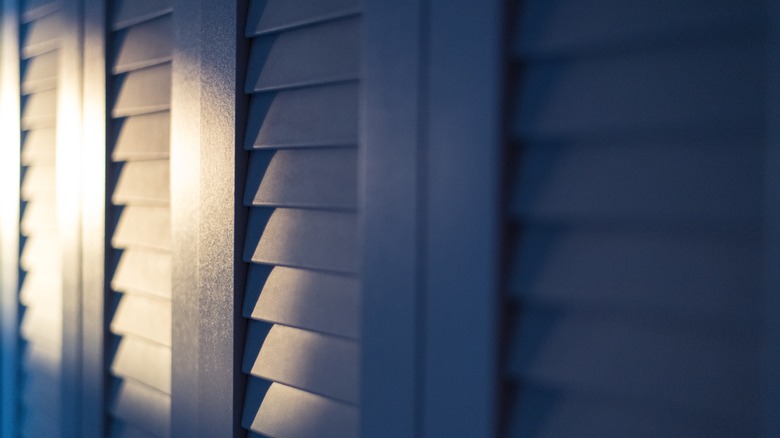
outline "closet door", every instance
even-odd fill
[[[108,406],[110,419],[109,431],[112,436],[169,436],[171,392],[171,243],[169,168],[171,65],[173,46],[172,11],[171,2],[116,0],[111,3],[109,44],[110,82],[109,88],[110,108],[109,133],[110,163],[109,174],[111,201],[108,212],[111,249],[109,255],[113,271],[111,280],[112,300],[115,305],[110,323],[109,355],[111,380]]]
[[[21,436],[38,436],[57,437],[62,435],[62,413],[63,295],[63,284],[58,231],[56,172],[56,147],[57,109],[60,44],[63,28],[59,2],[31,2],[23,2],[21,13],[21,44],[19,51],[21,62],[21,164],[22,183],[19,198],[21,203],[20,246],[20,281],[21,327],[20,372],[18,432]]]
[[[249,321],[242,369],[248,376],[242,425],[255,436],[298,437],[346,437],[357,436],[360,334],[356,208],[357,204],[358,94],[360,19],[358,2],[350,0],[312,1],[255,1],[250,2],[246,33],[251,43],[245,91],[251,96],[244,147],[250,152],[244,202],[250,208],[244,258],[250,264],[243,313]]]
[[[687,436],[691,437],[760,436],[762,429],[766,385],[762,373],[765,299],[762,290],[764,245],[762,241],[767,79],[767,3],[759,1],[630,2],[603,0],[591,2],[518,1],[511,12],[512,28],[509,107],[510,153],[509,176],[507,299],[510,306],[506,377],[513,390],[507,403],[505,435],[521,437],[560,437]]]

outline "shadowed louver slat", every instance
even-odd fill
[[[44,91],[55,88],[57,84],[57,77],[58,59],[59,55],[58,51],[51,51],[24,61],[22,69],[22,94],[24,95]]]
[[[243,315],[248,318],[295,327],[357,340],[360,336],[360,325],[359,316],[360,302],[359,283],[354,276],[276,266],[251,265],[249,269]]]
[[[54,165],[55,159],[55,144],[56,132],[52,127],[47,129],[37,129],[33,131],[26,132],[23,136],[23,143],[21,159],[23,165]]]
[[[109,409],[113,416],[123,421],[134,425],[158,437],[168,436],[170,427],[170,397],[163,393],[141,383],[129,379],[125,379],[120,382],[115,382],[116,386],[113,391],[112,403]]]
[[[120,121],[115,122],[119,131],[112,155],[112,161],[127,161],[150,160],[169,158],[170,128],[170,114],[166,111],[153,113],[128,117]]]
[[[130,161],[123,165],[112,199],[115,204],[126,205],[168,205],[170,198],[169,160],[155,160],[153,161]]]
[[[171,0],[114,0],[112,11],[112,30],[118,30],[144,22],[169,13],[173,11],[173,4]]]
[[[264,33],[277,32],[352,15],[356,15],[359,11],[359,0],[326,0],[315,2],[304,0],[271,0],[264,2],[255,1],[250,3],[247,21],[246,36],[250,38]]]
[[[173,51],[173,35],[172,14],[167,14],[162,17],[119,31],[114,39],[115,44],[116,60],[113,65],[113,73],[117,74],[139,69],[170,61]]]
[[[318,149],[259,151],[252,154],[249,166],[245,201],[245,205],[284,207],[319,208],[327,209],[354,210],[357,197],[357,153],[354,148],[330,149]]]
[[[113,117],[122,117],[166,110],[170,109],[171,77],[171,67],[170,63],[163,64],[129,72],[122,75],[117,80],[119,90],[112,112]]]
[[[333,146],[353,146],[357,144],[358,132],[358,84],[340,84],[320,87],[288,90],[257,94],[251,97],[247,128],[246,149]]]
[[[168,371],[171,367],[171,349],[156,343],[148,341],[139,337],[125,336],[119,341],[119,346],[111,364],[111,372],[115,375],[131,379],[144,384],[167,394],[171,394],[171,375]]]
[[[25,96],[22,100],[22,118],[21,123],[22,129],[27,130],[53,128],[56,122],[56,115],[57,95],[56,88],[44,91]]]
[[[62,33],[63,19],[60,12],[56,12],[42,17],[27,24],[23,25],[21,37],[22,44],[21,53],[21,57],[25,59],[40,55],[58,48],[60,43],[60,37]]]

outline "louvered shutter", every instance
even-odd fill
[[[172,4],[167,1],[145,1],[115,0],[112,5],[112,31],[110,35],[112,98],[110,126],[112,188],[110,217],[115,221],[111,241],[114,269],[111,284],[116,305],[110,325],[116,347],[110,357],[110,373],[112,377],[108,407],[111,421],[110,430],[112,437],[143,436],[168,437],[170,428],[171,376],[171,243],[169,163],[171,64],[173,45]]]
[[[359,307],[356,213],[359,33],[358,1],[348,0],[317,1],[251,1],[246,32],[251,41],[246,88],[251,100],[245,142],[250,158],[244,202],[250,209],[244,258],[250,265],[243,313],[250,320],[242,368],[248,377],[242,425],[254,435],[285,437],[356,437],[358,417]]]
[[[514,310],[509,319],[507,379],[514,388],[507,406],[507,435],[520,437],[729,436],[759,436],[762,421],[761,346],[762,213],[766,67],[766,4],[726,0],[683,2],[565,1],[554,4],[537,0],[517,3],[513,26],[510,108],[511,163],[510,176],[508,298]]]
[[[19,430],[21,436],[60,436],[61,417],[62,313],[62,278],[58,240],[55,189],[55,151],[59,46],[62,32],[61,13],[57,2],[29,1],[22,8],[21,46],[22,144],[21,158],[22,172],[21,200],[22,204],[21,228],[22,242],[20,265],[22,273],[21,279],[20,300],[22,306],[21,329],[22,346],[21,373],[22,380],[19,406],[21,410]]]

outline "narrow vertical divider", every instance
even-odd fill
[[[362,32],[362,78],[360,132],[358,197],[361,243],[362,303],[361,436],[415,436],[421,424],[421,413],[418,409],[420,350],[420,321],[422,293],[419,283],[423,271],[418,247],[421,239],[419,194],[422,189],[419,177],[423,166],[418,159],[422,147],[423,99],[421,88],[424,73],[421,58],[424,41],[423,1],[389,2],[382,0],[363,0],[364,22]]]
[[[198,130],[201,142],[199,183],[200,187],[198,240],[199,300],[198,339],[199,343],[198,400],[198,432],[205,437],[239,437],[241,404],[243,400],[243,375],[240,370],[244,333],[240,305],[245,284],[246,267],[241,258],[244,229],[241,196],[244,181],[243,176],[247,165],[241,143],[245,108],[241,77],[243,73],[238,67],[245,57],[242,13],[246,8],[245,1],[226,3],[218,0],[203,0],[201,13],[199,51],[200,69],[199,102],[201,110]]]
[[[82,107],[81,103],[82,79],[82,0],[68,0],[63,2],[62,13],[63,20],[60,52],[59,83],[57,88],[56,175],[57,213],[61,255],[63,306],[62,325],[62,404],[63,436],[80,436],[81,351],[81,189],[83,164],[82,159]]]
[[[82,159],[82,212],[81,216],[82,268],[82,284],[81,299],[82,311],[81,408],[81,433],[84,438],[102,438],[106,433],[105,421],[106,405],[106,347],[108,320],[106,302],[108,264],[106,262],[106,232],[107,138],[106,37],[106,0],[84,0],[83,20],[83,82],[82,97],[83,101],[82,130],[83,136]]]
[[[428,0],[428,31],[426,77],[426,142],[423,163],[425,167],[424,196],[424,329],[423,436],[493,436],[496,429],[498,334],[498,311],[500,210],[501,94],[502,1],[494,0],[477,3],[464,0]]]
[[[172,65],[170,164],[172,244],[172,322],[171,417],[171,436],[198,436],[198,422],[193,420],[199,417],[199,361],[200,296],[199,249],[200,207],[201,143],[200,128],[201,106],[200,34],[202,1],[173,0],[174,47]]]

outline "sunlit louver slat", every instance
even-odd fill
[[[19,300],[23,307],[20,331],[22,341],[20,412],[20,436],[61,436],[59,426],[61,417],[62,299],[62,281],[58,233],[55,178],[57,94],[60,38],[62,34],[62,18],[58,2],[44,1],[28,1],[23,6],[21,20],[21,54],[22,138],[21,150],[22,182],[20,197],[22,202],[21,230],[22,242],[20,265],[22,276]]]
[[[168,1],[144,1],[114,0],[112,7],[111,36],[113,57],[111,67],[113,87],[110,130],[113,134],[110,152],[112,163],[111,217],[115,224],[111,232],[114,266],[111,284],[117,304],[109,327],[117,346],[110,360],[111,387],[109,397],[110,435],[116,437],[139,436],[166,437],[170,435],[171,347],[171,243],[169,161],[171,70],[173,42],[172,4]]]
[[[242,369],[249,376],[242,425],[254,434],[279,437],[357,437],[360,334],[356,212],[357,194],[357,152],[359,45],[359,2],[351,0],[314,1],[251,1],[246,34],[252,40],[245,91],[251,95],[245,146],[250,156],[244,202],[250,209],[244,258],[250,265],[243,314],[250,319]]]
[[[537,0],[519,2],[513,26],[509,133],[513,157],[506,169],[509,173],[507,300],[511,305],[504,376],[513,390],[507,400],[504,429],[508,436],[525,437],[720,436],[759,436],[761,432],[761,290],[763,249],[761,239],[766,79],[766,4],[729,0],[681,2],[563,1],[556,4]]]

